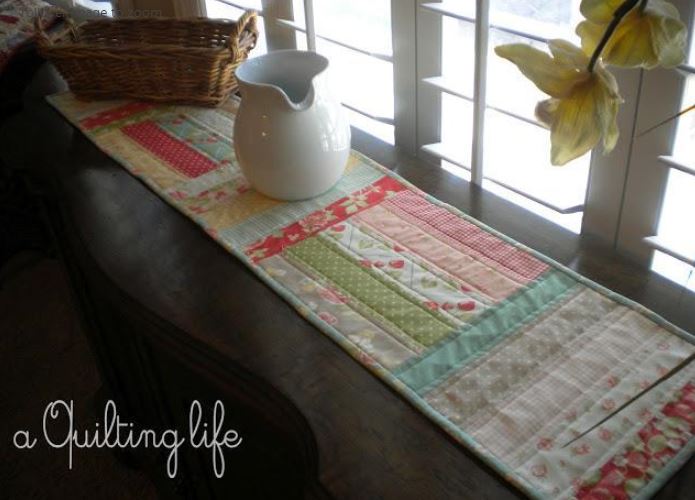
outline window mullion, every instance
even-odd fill
[[[617,241],[617,249],[630,255],[639,261],[647,263],[651,260],[655,246],[653,236],[658,237],[661,214],[667,190],[669,174],[668,170],[659,166],[659,157],[673,153],[679,121],[674,120],[641,136],[635,134],[622,196],[622,205],[619,214]],[[644,71],[638,109],[634,130],[637,134],[650,128],[655,124],[677,113],[685,103],[681,103],[688,77],[680,70],[662,70]],[[674,5],[679,9],[681,17],[692,30],[695,16],[695,8],[690,0],[673,0]]]
[[[265,20],[265,34],[268,51],[283,49],[291,49],[296,48],[296,39],[293,31],[277,23],[277,19],[294,19],[292,0],[262,0],[261,3]]]
[[[404,1],[400,0],[391,0],[392,47],[393,54],[394,96],[394,134],[395,144],[411,154],[417,155],[417,116],[416,109],[417,89],[416,28],[417,0]]]
[[[314,17],[313,0],[304,0],[304,6],[305,22],[306,32],[307,46],[308,50],[312,51],[316,51],[315,19]]]
[[[624,102],[618,115],[618,125],[620,134],[617,145],[611,153],[607,155],[598,150],[592,153],[589,179],[586,193],[584,217],[582,223],[582,232],[599,238],[610,245],[615,245],[622,206],[622,198],[632,153],[634,128],[638,115],[638,107],[640,99],[642,71],[631,69],[618,69],[612,68],[611,72],[616,76]]]
[[[430,162],[439,164],[439,159],[422,146],[441,142],[441,91],[424,82],[424,79],[436,75],[440,75],[442,70],[442,17],[438,14],[421,7],[424,3],[433,3],[428,0],[416,0],[418,7],[416,13],[416,61],[417,83],[416,91],[417,95],[416,108],[416,135],[418,151],[418,156]]]
[[[484,131],[486,104],[486,83],[489,28],[489,0],[476,0],[475,47],[474,87],[473,104],[473,130],[471,164],[471,182],[477,185],[482,185],[483,177]]]

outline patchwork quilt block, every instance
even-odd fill
[[[695,425],[695,351],[692,337],[642,307],[603,288],[433,198],[358,153],[353,152],[345,175],[333,189],[311,200],[286,203],[267,198],[251,189],[236,164],[231,140],[236,102],[221,110],[115,101],[94,103],[80,102],[67,92],[50,98],[52,104],[101,148],[240,259],[312,323],[464,445],[474,451],[529,496],[547,498],[644,498],[651,494],[693,454]]]

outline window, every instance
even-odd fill
[[[557,37],[576,39],[573,30],[579,14],[577,0],[563,0],[550,3],[538,0],[527,2],[507,0],[489,0],[489,25],[476,16],[474,1],[455,2],[450,0],[441,3],[424,3],[420,9],[441,17],[441,41],[442,61],[440,74],[425,77],[423,83],[435,87],[442,93],[439,118],[440,142],[422,145],[425,150],[441,160],[444,168],[466,178],[473,167],[473,139],[478,129],[482,137],[480,166],[484,187],[577,233],[581,230],[582,214],[589,176],[590,157],[584,157],[562,168],[550,166],[548,133],[534,118],[535,103],[546,97],[512,65],[496,56],[493,51],[495,46],[506,43],[529,43],[544,50],[546,39]],[[476,129],[474,112],[475,98],[474,94],[476,61],[483,58],[487,70],[481,78],[484,115]],[[482,29],[487,40],[487,50],[476,49],[475,39],[476,23]]]
[[[581,158],[561,168],[549,165],[549,133],[534,119],[535,102],[547,98],[511,64],[493,54],[494,46],[515,42],[528,43],[545,50],[548,39],[564,38],[579,44],[574,28],[581,19],[578,0],[245,0],[196,0],[211,17],[237,18],[246,8],[259,10],[261,37],[254,55],[281,48],[312,49],[330,58],[334,83],[348,112],[353,126],[469,180],[572,231],[595,234],[646,264],[651,262],[654,269],[682,283],[688,281],[695,258],[695,238],[689,226],[689,215],[695,208],[695,112],[642,138],[638,133],[695,101],[695,37],[691,37],[689,61],[675,71],[615,71],[625,102],[618,117],[621,137],[614,152],[607,156],[598,152]],[[692,19],[695,9],[691,0],[672,0],[684,19]],[[688,285],[695,291],[695,278]]]
[[[695,211],[695,111],[679,118],[675,128],[675,137],[672,156],[660,156],[661,168],[668,168],[668,178],[658,223],[657,235],[646,239],[656,249],[651,269],[695,291],[695,278],[693,274],[695,259],[695,229],[692,223],[692,215]],[[695,103],[695,37],[693,37],[688,62],[679,69],[684,79],[682,98],[679,102],[681,110]]]
[[[394,94],[392,37],[390,0],[281,0],[265,2],[261,0],[205,0],[205,12],[208,17],[237,19],[246,9],[253,9],[259,12],[260,40],[252,55],[261,55],[269,50],[269,38],[276,36],[280,41],[274,45],[280,48],[314,49],[331,60],[330,76],[343,104],[347,109],[352,125],[390,144],[394,144]],[[282,35],[293,33],[289,43]]]
[[[292,0],[293,16],[292,21],[280,20],[284,25],[296,31],[296,44],[298,48],[314,47],[320,53],[328,57],[333,66],[332,78],[344,105],[348,108],[351,124],[373,135],[390,144],[394,144],[394,95],[391,8],[391,0],[315,0],[308,2],[301,0]],[[311,27],[307,30],[307,21]],[[305,9],[308,3],[310,10]]]
[[[268,51],[266,26],[288,30],[295,35],[290,40],[296,48],[312,48],[331,59],[333,79],[353,125],[391,144],[395,143],[394,53],[392,39],[408,27],[392,26],[392,9],[413,8],[412,24],[433,15],[439,24],[436,31],[421,33],[427,48],[415,47],[422,53],[441,54],[437,70],[423,75],[420,82],[414,74],[414,85],[437,91],[436,106],[419,105],[417,93],[404,103],[401,97],[402,106],[425,108],[415,117],[421,138],[436,137],[436,141],[414,140],[409,149],[438,159],[442,167],[468,179],[472,165],[473,138],[479,131],[483,139],[478,169],[482,170],[483,186],[576,232],[580,230],[591,160],[587,156],[561,169],[549,166],[549,133],[533,118],[534,104],[544,96],[510,64],[494,55],[494,46],[502,43],[529,42],[544,48],[546,39],[559,36],[576,38],[572,31],[578,16],[579,0],[560,0],[549,7],[542,1],[489,0],[490,25],[485,27],[488,48],[484,53],[476,54],[475,33],[477,20],[474,0],[436,2],[379,0],[286,0],[271,2],[256,0],[206,0],[207,16],[237,18],[245,8],[254,8],[265,18],[260,42],[255,55]],[[476,126],[474,80],[476,64],[482,58],[487,64],[487,74],[481,78],[486,92],[484,117],[478,119],[485,127]],[[404,56],[419,65],[414,52]],[[273,17],[262,9],[275,5]]]

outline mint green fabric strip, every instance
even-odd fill
[[[422,395],[454,370],[459,368],[471,360],[488,351],[495,343],[519,330],[521,326],[531,321],[578,283],[563,272],[553,270],[545,274],[528,288],[508,298],[500,304],[485,311],[448,340],[424,354],[421,358],[408,363],[405,367],[398,370],[397,377],[411,389]]]
[[[222,231],[219,235],[227,242],[236,246],[245,246],[256,241],[297,221],[312,213],[325,207],[357,190],[365,188],[383,176],[383,172],[369,165],[362,163],[353,168],[349,174],[343,176],[336,186],[324,194],[312,199],[300,202],[281,204],[262,213],[252,216],[241,223]]]

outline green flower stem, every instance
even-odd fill
[[[601,40],[592,55],[588,68],[589,72],[593,72],[595,66],[602,52],[610,38],[624,17],[641,2],[645,7],[648,0],[625,0],[615,11],[611,22],[606,29]]]

